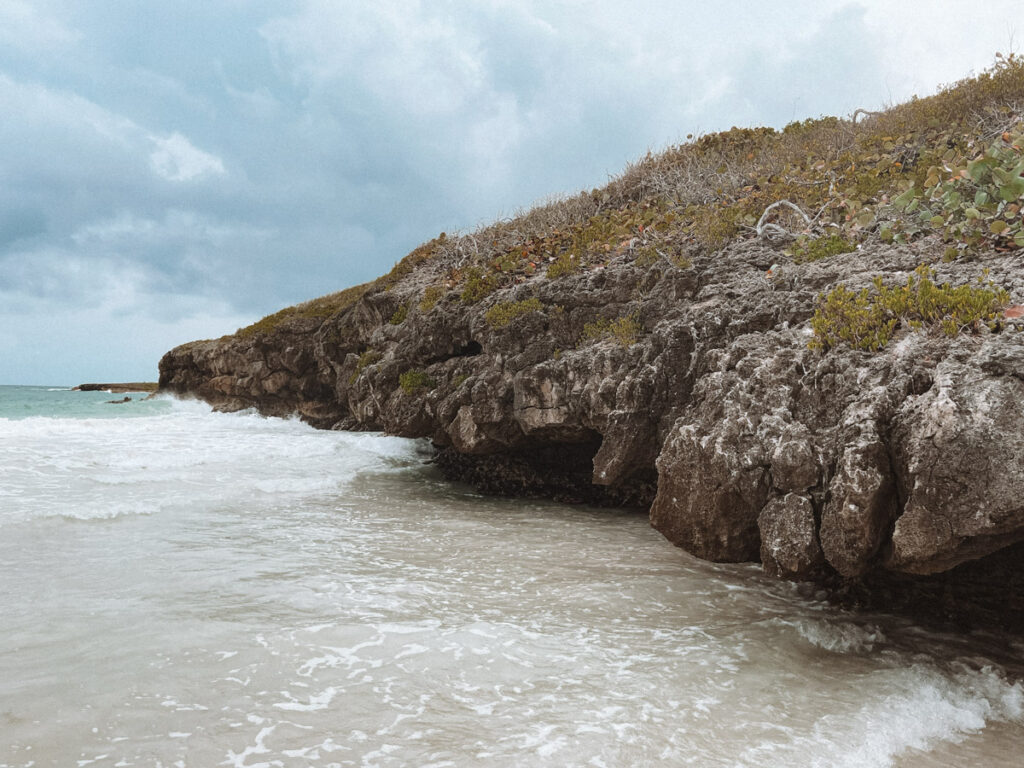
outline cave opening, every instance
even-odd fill
[[[479,455],[463,454],[449,446],[440,449],[434,462],[447,479],[472,485],[481,493],[488,495],[551,499],[558,502],[587,504],[597,506],[632,508],[647,513],[656,491],[656,472],[640,472],[613,486],[600,486],[593,483],[593,460],[601,445],[601,434],[589,430],[585,435],[571,442],[536,441],[499,453]]]
[[[453,357],[471,357],[476,356],[482,353],[482,345],[477,341],[471,339],[468,343],[455,350]]]
[[[835,593],[839,602],[863,608],[896,612],[911,616],[923,623],[957,631],[994,628],[1024,635],[1024,540],[980,558],[963,563],[948,571],[926,575],[908,574],[877,570],[857,581],[843,584]]]

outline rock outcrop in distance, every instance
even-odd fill
[[[158,390],[158,382],[130,382],[128,383],[84,383],[72,388],[75,391],[103,391],[115,394],[146,392],[152,393]]]
[[[974,206],[959,219],[959,199],[988,182],[976,165],[961,175],[948,144],[982,141],[980,128],[953,138],[922,127],[890,139],[892,112],[868,120],[798,123],[796,158],[774,176],[758,175],[794,142],[791,132],[730,132],[647,159],[604,189],[494,225],[472,239],[440,237],[413,252],[384,279],[283,311],[229,337],[178,346],[160,361],[161,390],[203,398],[224,411],[253,407],[268,415],[298,414],[315,426],[431,438],[443,473],[489,492],[643,507],[663,536],[699,558],[731,562],[760,561],[767,574],[837,586],[858,599],[917,605],[938,613],[967,605],[993,618],[1020,623],[1024,608],[1024,348],[1019,304],[1024,303],[1024,253],[1012,239],[1021,230],[990,224],[1020,217],[1019,199],[1006,192],[991,204],[974,191]],[[760,220],[748,214],[783,196],[808,195]],[[828,152],[825,171],[808,152],[832,137],[848,145]],[[999,150],[1024,158],[1015,134],[1004,133]],[[960,153],[975,164],[992,136]],[[866,164],[871,181],[835,170]],[[927,166],[934,153],[946,167],[937,181]],[[671,189],[651,183],[682,167]],[[721,220],[734,227],[721,238],[710,227]],[[913,190],[939,190],[916,204]],[[985,232],[956,227],[981,219]],[[1015,70],[1016,85],[1024,95],[1024,73]],[[692,169],[702,156],[711,170]]]

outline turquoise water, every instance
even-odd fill
[[[108,392],[94,392],[72,391],[71,386],[0,386],[0,418],[21,419],[36,417],[69,418],[119,418],[157,415],[170,412],[171,402],[169,398],[159,397],[148,399],[148,393],[112,394]],[[119,400],[130,396],[131,402],[113,404],[108,401]]]

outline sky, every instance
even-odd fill
[[[980,71],[1024,41],[1019,0],[854,0],[697,1],[641,0],[620,3],[577,0],[241,0],[153,2],[2,0],[0,4],[0,384],[75,384],[88,381],[156,380],[158,359],[171,347],[194,339],[220,337],[277,309],[377,277],[422,241],[509,216],[549,197],[601,186],[642,155],[684,141],[686,136],[752,124],[781,127],[793,120],[883,107]]]

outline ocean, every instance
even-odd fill
[[[807,587],[763,578],[757,565],[717,565],[696,560],[663,539],[635,512],[486,497],[444,481],[429,463],[429,444],[386,436],[313,430],[299,421],[215,413],[201,403],[161,398],[110,404],[124,395],[72,392],[60,387],[0,387],[0,767],[57,766],[591,766],[910,767],[1019,765],[1024,749],[1024,642],[995,634],[947,635],[890,615],[845,613]]]

